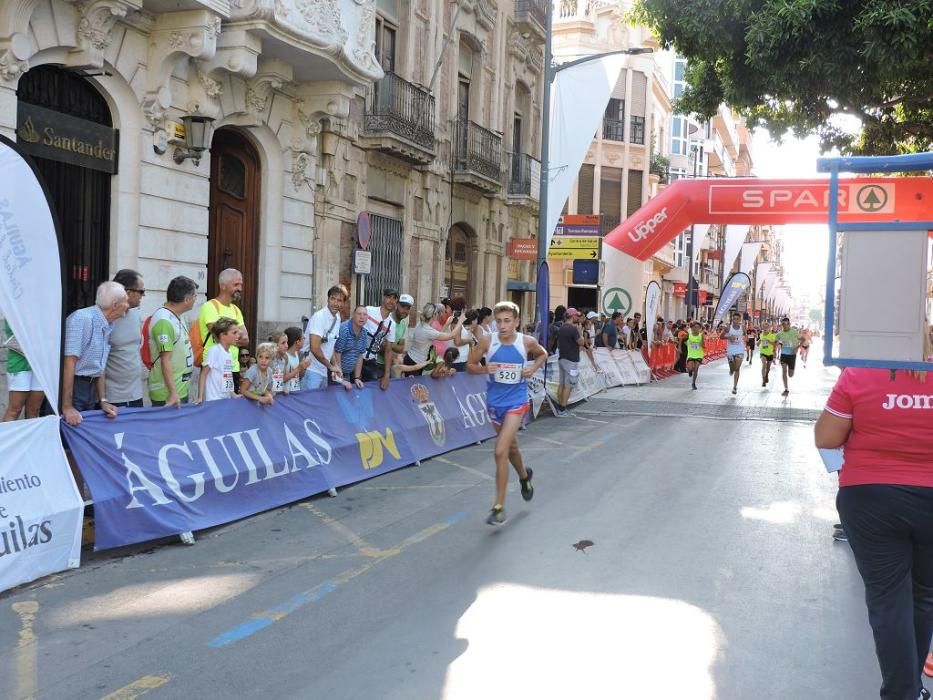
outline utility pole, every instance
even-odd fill
[[[694,276],[694,269],[695,225],[691,223],[690,232],[690,236],[688,241],[687,258],[688,279],[686,299],[687,303],[687,312],[686,316],[688,324],[692,320],[692,316],[694,307],[694,298],[696,283]],[[700,147],[698,142],[694,142],[691,146],[694,161],[693,166],[693,177],[697,179],[700,153]],[[699,301],[697,292],[695,301]]]

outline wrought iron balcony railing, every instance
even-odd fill
[[[621,120],[604,117],[603,122],[603,139],[607,140],[623,142],[624,140],[624,132],[625,122]]]
[[[456,126],[456,137],[453,146],[453,152],[454,170],[458,172],[472,172],[494,180],[500,181],[501,175],[501,136],[468,120],[459,120]]]
[[[645,117],[632,115],[630,118],[631,122],[629,143],[645,145]]]
[[[435,98],[426,90],[406,81],[392,72],[387,72],[384,78],[376,82],[370,92],[364,122],[364,130],[368,132],[389,132],[405,138],[414,143],[432,152],[435,145]]]
[[[514,153],[510,155],[510,175],[508,185],[508,194],[514,196],[526,196],[538,200],[538,190],[536,178],[540,178],[540,162],[526,154]]]

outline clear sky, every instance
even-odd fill
[[[828,236],[826,225],[788,225],[781,227],[784,244],[784,265],[785,279],[790,285],[795,300],[806,293],[813,302],[825,285]],[[788,135],[780,145],[772,142],[766,129],[758,129],[753,134],[753,174],[763,178],[822,178],[827,176],[816,173],[816,160],[821,154],[816,136],[801,140]]]

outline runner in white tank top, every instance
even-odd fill
[[[742,315],[738,312],[733,312],[731,316],[731,323],[720,332],[720,338],[727,338],[727,357],[730,373],[733,377],[733,384],[732,395],[736,394],[740,371],[745,358],[745,329],[742,323]]]
[[[496,499],[486,522],[497,527],[506,522],[504,503],[508,483],[509,463],[514,467],[520,479],[521,493],[524,500],[529,501],[533,498],[532,471],[524,466],[516,435],[529,408],[526,382],[547,360],[547,351],[530,336],[515,333],[519,323],[519,308],[511,302],[501,302],[493,309],[498,331],[483,336],[470,352],[467,367],[468,373],[489,375],[487,394],[487,408],[497,435],[494,453],[496,465]],[[525,366],[528,354],[535,356],[534,364]],[[481,364],[485,357],[486,365]]]

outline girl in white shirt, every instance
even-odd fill
[[[203,361],[198,382],[198,398],[197,402],[218,400],[239,397],[234,393],[233,360],[230,348],[238,336],[238,324],[236,320],[226,317],[220,317],[214,323],[211,330],[215,342],[208,350]]]

